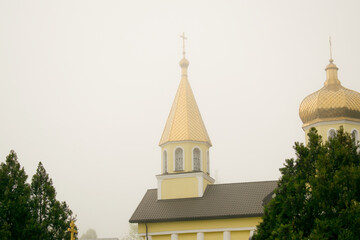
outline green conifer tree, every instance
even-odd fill
[[[31,217],[29,205],[30,193],[30,186],[26,182],[28,176],[17,160],[17,155],[12,149],[7,157],[5,163],[1,163],[0,170],[0,239],[4,240],[9,239],[15,240],[20,239],[29,239],[29,225]]]
[[[36,174],[33,176],[31,186],[31,200],[30,202],[31,210],[34,222],[33,227],[33,239],[55,240],[56,239],[70,239],[67,233],[67,229],[72,218],[72,212],[67,205],[66,202],[59,202],[56,198],[56,191],[53,185],[52,179],[48,175],[42,163],[39,162]]]
[[[360,157],[357,144],[341,126],[335,137],[324,143],[314,127],[309,133],[309,142],[307,146],[297,143],[295,145],[297,159],[287,159],[283,169],[280,169],[282,175],[275,190],[274,197],[266,207],[262,222],[253,237],[254,240],[265,239],[323,239],[360,239]]]

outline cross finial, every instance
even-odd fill
[[[183,31],[182,35],[179,36],[183,39],[183,56],[185,59],[185,40],[187,40],[187,37],[186,39],[185,35]]]
[[[71,233],[71,240],[75,240],[75,235],[77,232],[77,230],[75,228],[75,224],[73,220],[72,220],[70,224],[70,228],[67,229],[67,231]]]
[[[333,62],[332,53],[332,47],[331,36],[329,36],[330,52],[330,62],[332,63]]]

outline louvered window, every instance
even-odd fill
[[[200,151],[199,148],[195,148],[193,151],[193,170],[196,171],[200,171],[201,169],[200,155]]]
[[[354,142],[355,144],[356,145],[357,145],[359,140],[359,136],[357,135],[359,135],[357,130],[355,129],[354,129],[351,134]]]
[[[168,170],[167,165],[167,153],[165,150],[163,153],[163,173],[167,173],[168,172],[167,168]]]
[[[336,135],[336,130],[334,129],[330,129],[328,132],[328,139],[334,138]]]
[[[182,171],[183,169],[183,150],[181,148],[177,148],[175,151],[175,171]]]

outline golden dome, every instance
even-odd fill
[[[189,61],[184,57],[180,62],[182,76],[174,101],[167,121],[159,144],[160,146],[168,142],[187,141],[194,141],[207,143],[210,147],[212,145],[203,121],[194,96],[187,77],[187,68],[189,65]]]
[[[187,68],[189,66],[189,62],[184,56],[184,59],[183,57],[179,63],[179,64],[181,68]]]
[[[323,87],[319,90],[307,96],[300,105],[299,112],[300,117],[303,123],[303,127],[305,127],[318,122],[326,121],[347,120],[360,122],[360,93],[343,87],[337,77],[337,67],[331,58],[330,62],[325,69],[327,78]]]

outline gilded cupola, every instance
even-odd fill
[[[169,142],[190,141],[194,141],[206,143],[210,146],[212,145],[203,121],[198,107],[188,79],[187,68],[188,70],[189,62],[185,56],[185,50],[183,53],[183,58],[180,60],[179,64],[181,68],[181,79],[173,104],[167,121],[159,144],[160,146],[165,144]]]
[[[186,58],[185,53],[185,33],[180,36],[183,40],[183,56],[179,64],[181,68],[181,78],[179,86],[159,144],[161,148],[161,174],[157,175],[158,184],[158,188],[157,192],[159,200],[168,199],[172,199],[202,197],[208,184],[214,183],[214,179],[210,177],[210,156],[209,149],[212,145],[203,121],[188,79],[188,71],[189,62]]]
[[[307,96],[300,105],[299,112],[300,117],[303,123],[303,128],[322,122],[344,121],[360,122],[360,93],[346,88],[342,86],[338,78],[338,68],[334,63],[333,59],[331,58],[329,63],[326,68],[326,80],[323,87],[319,90]]]

